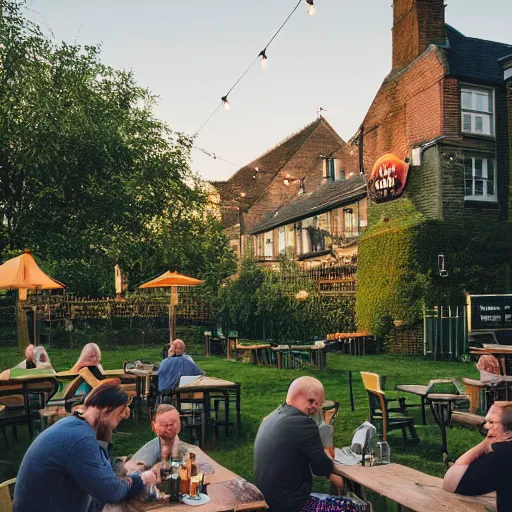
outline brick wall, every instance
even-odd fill
[[[404,68],[425,51],[430,44],[445,44],[445,29],[444,0],[394,0],[393,7],[393,14],[394,22],[392,31],[393,42],[392,70],[398,70]]]
[[[347,173],[353,172],[358,173],[358,155],[357,148],[350,146],[342,141],[336,133],[325,124],[320,124],[318,128],[313,132],[298,150],[283,167],[278,174],[267,187],[261,197],[254,204],[244,218],[246,231],[250,231],[252,227],[262,222],[273,210],[297,197],[300,185],[300,181],[292,181],[286,186],[284,180],[288,178],[305,178],[304,184],[306,193],[316,190],[326,182],[323,178],[323,160],[320,155],[327,156],[340,159],[343,167]]]
[[[443,81],[446,71],[444,57],[438,49],[433,46],[406,69],[388,76],[383,83],[374,100],[364,120],[364,156],[365,168],[369,170],[378,157],[387,152],[392,152],[402,159],[408,156],[410,147],[442,135],[443,124],[442,115],[442,91]]]

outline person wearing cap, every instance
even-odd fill
[[[443,480],[443,490],[471,496],[485,494],[496,490],[497,496],[497,512],[503,512],[512,510],[512,486],[510,486],[512,453],[512,402],[504,402],[496,401],[490,408],[485,418],[486,437],[483,441],[460,456],[448,470]]]
[[[148,471],[122,479],[118,478],[113,471],[106,449],[99,441],[109,442],[112,432],[126,415],[128,398],[126,394],[120,387],[118,379],[107,379],[91,391],[85,400],[83,412],[78,416],[72,416],[62,419],[41,433],[29,447],[22,461],[17,477],[13,506],[13,512],[87,512],[91,506],[101,506],[107,503],[116,503],[133,498],[141,492],[145,485],[154,485],[157,481],[156,473]]]
[[[160,392],[172,392],[179,385],[181,376],[199,376],[205,373],[196,364],[191,357],[185,354],[185,344],[182,340],[176,339],[172,344],[169,350],[169,357],[163,360],[160,365],[158,371],[158,388]]]
[[[325,397],[323,386],[320,381],[312,377],[300,377],[291,383],[287,393],[286,402],[264,419],[257,433],[254,446],[254,471],[256,484],[263,494],[271,512],[299,512],[307,502],[312,489],[312,474],[328,477],[340,491],[343,487],[343,479],[334,473],[333,461],[324,449],[316,423],[312,418],[321,407]]]

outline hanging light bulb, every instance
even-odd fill
[[[306,0],[307,4],[308,4],[307,11],[308,15],[313,16],[316,14],[316,9],[314,5],[314,0]]]
[[[227,95],[221,98],[221,99],[224,105],[225,110],[227,111],[231,109],[231,106],[227,98]]]
[[[262,50],[259,54],[260,57],[261,55],[261,69],[266,69],[268,65],[268,58],[265,50]]]

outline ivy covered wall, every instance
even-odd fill
[[[396,320],[411,326],[421,320],[423,306],[464,304],[464,290],[473,293],[504,293],[510,291],[509,262],[512,256],[511,227],[506,220],[506,207],[500,203],[506,200],[506,193],[501,195],[499,207],[494,209],[480,208],[469,208],[464,203],[464,172],[462,154],[440,147],[433,147],[424,153],[422,167],[411,167],[406,192],[400,199],[386,203],[368,205],[369,229],[362,235],[358,251],[358,283],[356,299],[357,328],[370,330],[374,334],[382,336],[388,333]],[[437,274],[437,256],[444,253],[448,276],[443,278]]]

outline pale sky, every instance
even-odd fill
[[[137,82],[161,98],[155,114],[176,130],[191,134],[195,133],[224,95],[263,48],[296,4],[298,0],[29,0],[27,16],[52,31],[56,41],[89,45],[102,44],[102,62],[117,68],[134,70]],[[391,64],[392,0],[315,0],[317,14],[311,17],[306,14],[306,4],[304,0],[268,50],[269,64],[267,70],[261,70],[258,61],[229,97],[233,109],[227,112],[221,108],[200,133],[196,144],[239,166],[245,165],[289,135],[315,120],[319,105],[326,109],[325,116],[345,141],[349,139],[357,130]],[[512,0],[447,0],[446,21],[467,36],[498,41],[511,44]],[[224,180],[230,177],[239,167],[206,156],[198,150],[193,150],[191,167],[207,180]]]

